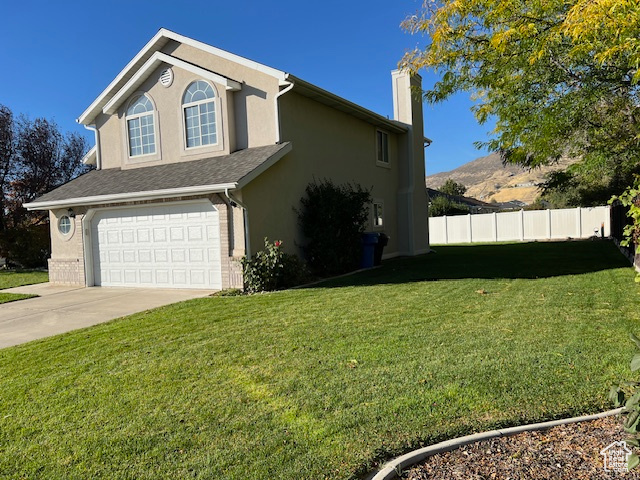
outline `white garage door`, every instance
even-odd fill
[[[162,206],[150,206],[98,211],[92,221],[92,236],[95,285],[170,288],[221,288],[221,263],[219,217],[218,212],[210,202],[201,202]]]

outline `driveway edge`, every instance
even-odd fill
[[[485,440],[501,437],[511,436],[520,433],[546,429],[557,426],[595,420],[620,414],[624,408],[618,408],[616,409],[607,411],[596,414],[552,421],[489,431],[470,435],[442,442],[410,452],[395,459],[383,465],[382,469],[374,475],[366,478],[369,480],[390,480],[397,477],[399,472],[406,468],[418,463],[427,458],[434,455],[454,450],[465,445]]]

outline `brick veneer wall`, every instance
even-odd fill
[[[84,262],[79,259],[48,259],[49,277],[49,282],[56,284],[85,286],[85,275]]]
[[[52,219],[51,224],[52,246],[52,258],[48,259],[49,281],[55,284],[85,286],[85,281],[84,248],[82,236],[82,224],[83,214],[78,214],[73,218],[74,224],[74,228],[73,235],[67,240],[62,240],[57,228],[57,219]]]

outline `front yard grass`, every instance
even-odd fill
[[[0,290],[9,288],[46,282],[48,281],[48,273],[44,271],[18,270],[17,271],[7,270],[0,270]],[[23,299],[34,297],[34,295],[17,294],[2,292],[0,291],[0,304]]]
[[[308,288],[265,295],[198,299],[142,313],[84,330],[0,350],[0,478],[99,478],[342,479],[363,478],[376,462],[417,447],[472,432],[610,409],[606,396],[610,385],[631,377],[628,366],[633,347],[627,334],[640,331],[640,288],[633,282],[634,271],[610,242],[573,242],[451,247],[437,247],[437,254],[385,262],[382,268]]]

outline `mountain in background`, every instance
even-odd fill
[[[449,178],[466,186],[467,190],[465,196],[488,202],[506,202],[516,200],[529,204],[533,203],[540,194],[539,184],[544,182],[548,173],[557,170],[564,170],[574,162],[570,160],[562,160],[557,164],[533,169],[529,169],[513,165],[503,165],[499,154],[494,153],[487,156],[481,157],[450,171],[427,176],[426,181],[427,187],[437,189]]]

